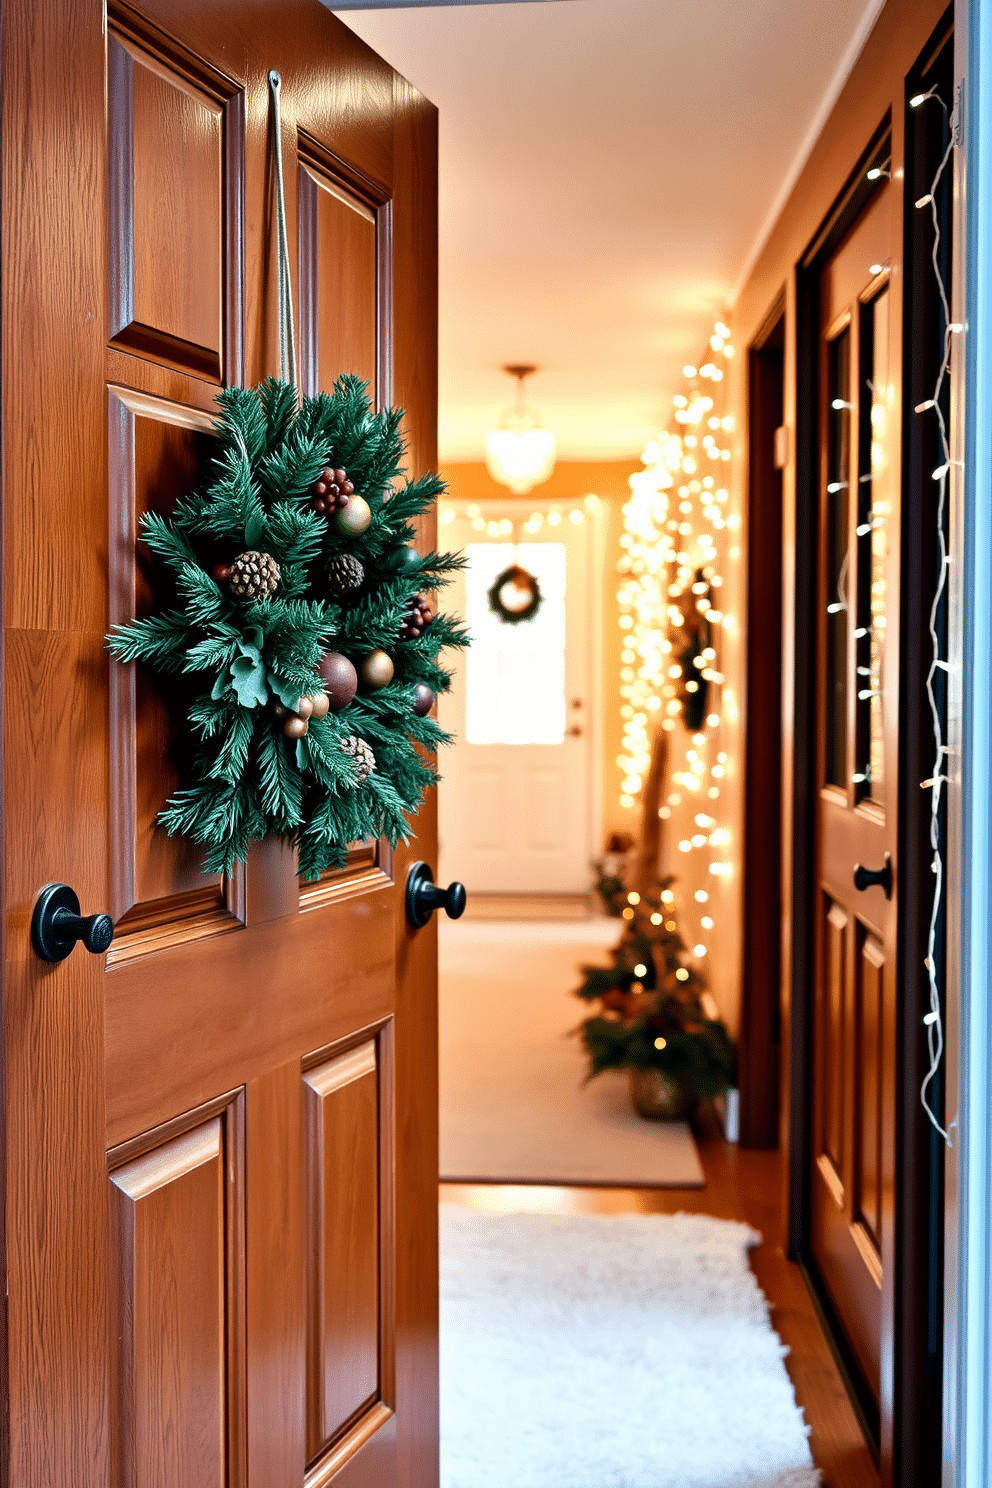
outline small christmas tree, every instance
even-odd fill
[[[583,966],[584,980],[576,995],[599,1004],[599,1010],[580,1024],[583,1041],[590,1058],[590,1078],[610,1067],[658,1071],[691,1105],[720,1094],[735,1083],[735,1048],[723,1021],[707,1014],[703,1002],[710,997],[700,974],[682,962],[686,948],[677,930],[671,877],[655,881],[647,891],[628,890],[612,863],[601,863],[597,889],[609,914],[624,920],[623,932],[609,967]]]

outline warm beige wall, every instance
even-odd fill
[[[638,457],[626,461],[592,462],[559,461],[550,479],[530,493],[535,499],[573,501],[591,493],[596,495],[605,503],[605,546],[601,555],[605,604],[602,693],[603,705],[603,773],[599,784],[605,838],[613,830],[636,830],[636,814],[619,808],[620,772],[615,762],[621,745],[619,699],[620,640],[616,566],[620,554],[619,537],[622,530],[621,508],[629,495],[628,476],[641,465]],[[484,500],[488,502],[515,499],[507,489],[493,481],[482,461],[442,464],[439,472],[448,485],[451,498],[461,501]]]

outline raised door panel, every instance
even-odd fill
[[[388,207],[362,198],[314,163],[302,158],[299,168],[300,336],[301,365],[305,392],[329,391],[339,376],[350,372],[367,380],[372,401],[380,405],[388,398],[386,368],[389,316]]]
[[[173,46],[168,55],[143,48],[132,37],[111,32],[107,45],[109,176],[110,341],[116,348],[216,383],[236,377],[232,354],[240,343],[238,273],[230,273],[240,258],[241,220],[240,162],[243,134],[240,93],[223,77]]]
[[[389,1147],[391,1124],[389,1059],[381,1057],[389,1036],[384,1032],[308,1068],[302,1084],[306,1111],[308,1276],[307,1299],[307,1459],[312,1468],[347,1431],[352,1446],[358,1445],[354,1427],[361,1437],[389,1421],[392,1367],[390,1189]]]
[[[114,1488],[190,1488],[239,1488],[243,1481],[243,1284],[239,1267],[242,1249],[240,1101],[237,1097],[210,1117],[127,1160],[113,1154],[110,1187],[112,1254],[112,1300],[116,1336],[114,1436]]]
[[[847,954],[848,916],[840,905],[830,902],[824,920],[822,962],[822,1023],[820,1049],[820,1087],[822,1103],[820,1157],[831,1165],[838,1204],[842,1201],[845,1163],[847,990]]]
[[[855,1037],[855,1124],[856,1128],[853,1223],[861,1228],[863,1244],[871,1269],[881,1268],[882,1220],[882,1141],[883,1119],[882,1101],[884,1088],[883,1054],[884,982],[885,958],[882,944],[863,928],[859,927]]]
[[[170,838],[156,818],[181,780],[176,750],[178,734],[160,689],[143,668],[113,666],[110,675],[113,790],[111,796],[114,881],[112,911],[119,930],[110,957],[111,964],[186,937],[234,928],[241,916],[234,913],[240,878],[228,883],[201,870],[201,850],[186,838]],[[113,624],[150,613],[155,601],[150,575],[150,555],[137,536],[144,512],[169,513],[176,499],[196,485],[212,420],[206,412],[112,386],[108,391],[109,515],[108,611]]]

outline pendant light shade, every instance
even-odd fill
[[[539,417],[524,405],[524,380],[537,369],[533,365],[517,365],[505,366],[503,370],[518,381],[515,407],[502,417],[499,428],[486,434],[486,463],[490,474],[495,481],[506,486],[515,494],[521,495],[547,480],[554,469],[556,448],[554,434],[541,426]]]

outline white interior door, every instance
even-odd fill
[[[458,661],[452,691],[440,700],[440,720],[457,738],[456,746],[444,754],[440,810],[440,876],[463,880],[470,893],[580,893],[592,882],[596,708],[592,678],[595,605],[594,561],[596,514],[581,504],[530,502],[452,504],[439,532],[443,546],[466,551],[469,566],[456,583],[450,607],[465,616],[474,644]],[[497,577],[515,563],[537,577],[543,601],[532,619],[508,624],[490,606],[489,591]]]

